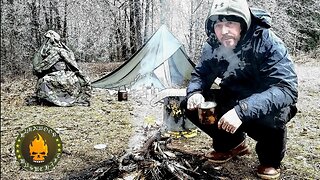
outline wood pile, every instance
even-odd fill
[[[229,179],[227,172],[224,172],[222,168],[213,164],[209,163],[202,153],[184,150],[178,147],[171,146],[172,139],[167,137],[165,138],[161,137],[160,130],[147,140],[141,150],[134,152],[126,152],[118,158],[109,159],[107,164],[105,162],[105,167],[101,167],[95,171],[93,175],[90,179],[98,180],[103,179],[108,179],[129,180],[135,179],[152,180],[175,179],[181,180],[218,179]]]

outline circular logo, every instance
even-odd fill
[[[37,172],[43,172],[51,170],[58,162],[61,156],[62,152],[62,143],[60,138],[58,134],[51,128],[44,125],[34,125],[28,127],[21,132],[17,138],[15,144],[15,152],[17,160],[24,169]]]

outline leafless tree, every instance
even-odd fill
[[[206,39],[204,28],[204,22],[210,7],[211,0],[186,0],[182,1],[174,0],[101,0],[92,1],[62,0],[43,1],[39,0],[1,0],[1,75],[12,75],[31,74],[31,64],[34,54],[40,47],[43,40],[43,34],[50,29],[57,31],[61,36],[63,41],[73,50],[78,61],[89,62],[104,61],[102,62],[127,61],[162,24],[167,25],[169,29],[185,46],[189,56],[193,61],[197,61],[203,44]],[[273,27],[276,33],[280,34],[291,49],[309,51],[318,47],[320,34],[319,22],[320,16],[318,0],[302,1],[279,1],[269,0],[267,4],[263,1],[253,1],[249,0],[249,4],[266,9],[275,17]]]

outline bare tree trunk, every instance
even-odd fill
[[[37,0],[33,0],[29,3],[27,3],[31,12],[31,21],[30,26],[31,24],[31,38],[32,36],[34,40],[33,44],[35,45],[34,50],[41,46],[41,37],[40,20],[40,0],[38,6],[37,4]]]
[[[191,13],[189,14],[191,14],[189,24],[189,44],[188,42],[189,48],[188,48],[189,50],[189,54],[192,56],[194,53],[194,32],[195,34],[194,30],[195,16],[194,8],[195,4],[194,0],[191,0],[191,5],[190,9]]]
[[[43,3],[43,7],[45,18],[44,16],[47,27],[47,30],[50,29],[57,31],[58,31],[58,33],[63,35],[62,25],[62,22],[60,14],[59,9],[58,10],[59,5],[57,1],[50,1],[48,7],[47,2],[45,2]],[[65,3],[66,5],[66,0]],[[62,32],[59,31],[61,31],[62,29]]]
[[[5,72],[3,71],[10,72],[12,69],[13,71],[12,65],[14,64],[10,63],[14,58],[14,49],[15,39],[16,39],[14,34],[16,34],[16,28],[14,27],[15,17],[14,5],[13,0],[9,0],[11,1],[8,1],[8,7],[7,5],[8,11],[8,13],[6,18],[7,24],[6,23],[6,28],[1,30],[1,40],[6,39],[4,38],[8,39],[8,43],[6,43],[6,47],[4,47],[4,43],[1,42],[1,53],[3,53],[1,57],[2,58],[1,63],[2,64],[0,65],[7,64],[7,65],[4,70],[1,65],[1,69],[1,73]],[[6,34],[2,31],[7,30],[8,34]],[[5,49],[4,51],[2,50]],[[4,53],[4,57],[3,55]]]
[[[64,18],[63,29],[63,33],[62,33],[66,40],[68,39],[67,36],[67,17],[68,5],[67,0],[64,0]]]
[[[124,21],[122,27],[122,45],[121,52],[123,60],[127,60],[131,54],[129,53],[128,48],[129,50],[128,46],[127,41],[128,43],[128,38],[126,34],[127,30],[126,32],[128,19],[127,12],[127,8],[125,8],[124,11]]]
[[[190,58],[196,61],[199,57],[202,49],[202,46],[203,42],[206,38],[204,31],[203,24],[200,22],[204,22],[207,14],[207,7],[211,7],[211,1],[207,0],[208,1],[202,0],[200,1],[192,0],[191,1],[189,28],[189,34],[187,39],[188,43],[188,47],[189,53]]]
[[[130,27],[130,48],[131,54],[134,54],[136,52],[136,48],[135,44],[136,40],[136,31],[135,22],[136,18],[135,20],[135,16],[134,12],[135,14],[134,7],[135,7],[134,2],[133,0],[129,0],[130,12],[130,19],[129,23]]]
[[[154,29],[154,3],[152,0],[151,9],[151,32],[153,35]]]
[[[59,12],[58,8],[58,4],[55,0],[53,3],[53,7],[52,7],[54,11],[54,16],[53,14],[54,18],[53,18],[54,20],[54,26],[56,30],[60,32],[62,29],[62,22]]]
[[[165,0],[160,0],[160,10],[161,8],[160,15],[160,23],[161,25],[165,24],[165,13],[164,15],[165,11],[164,12],[165,4]]]
[[[49,22],[49,27],[48,25],[49,29],[53,29],[53,5],[51,0],[49,3],[50,4],[49,9],[49,18],[48,16]]]
[[[141,4],[140,0],[134,0],[135,9],[134,7],[135,14],[134,12],[135,16],[136,20],[135,19],[136,27],[136,47],[139,48],[142,44],[142,32],[141,34],[142,28],[142,13],[141,13],[142,11]]]
[[[50,23],[49,16],[47,12],[47,8],[45,4],[42,4],[43,9],[44,13],[44,17],[46,24],[48,27],[48,29],[52,28],[50,27]]]
[[[150,24],[149,26],[150,12],[150,6],[151,0],[146,0],[145,13],[145,25],[144,23],[145,28],[144,33],[144,39],[143,37],[144,42],[146,42],[148,38],[149,34]]]

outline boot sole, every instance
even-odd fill
[[[271,180],[278,179],[280,177],[280,173],[274,175],[270,175],[262,174],[257,173],[257,176],[265,180]]]

